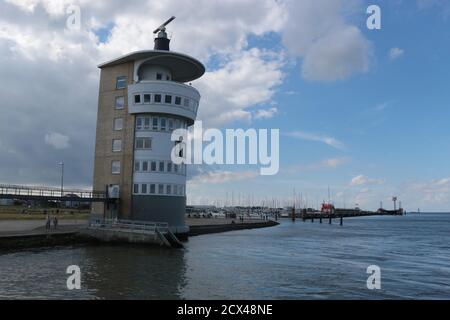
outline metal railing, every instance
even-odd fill
[[[107,197],[106,192],[94,191],[89,190],[71,189],[65,189],[48,187],[32,186],[6,185],[0,185],[0,197],[8,195],[8,196],[33,197],[49,197],[54,198],[58,197],[62,198],[99,199],[106,199]]]
[[[125,220],[111,219],[90,219],[89,222],[89,228],[94,229],[108,230],[129,232],[138,233],[155,233],[158,231],[164,233],[169,232],[169,227],[168,223],[153,222],[141,221]]]

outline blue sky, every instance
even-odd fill
[[[194,84],[203,96],[198,117],[208,126],[222,128],[280,128],[280,173],[274,176],[259,176],[257,166],[192,166],[189,170],[188,203],[223,203],[233,192],[236,204],[240,194],[242,204],[253,198],[254,205],[277,199],[280,205],[292,204],[293,188],[297,193],[297,206],[302,194],[303,205],[315,206],[326,198],[329,185],[335,204],[376,209],[382,200],[386,207],[392,207],[391,196],[398,195],[408,210],[450,211],[450,157],[449,100],[450,2],[442,0],[389,1],[341,0],[260,0],[220,1],[198,0],[180,1],[132,0],[125,2],[75,0],[0,0],[0,69],[4,76],[0,81],[1,107],[0,128],[0,183],[58,185],[60,180],[58,162],[65,160],[68,186],[88,188],[92,185],[92,177],[99,76],[98,64],[129,52],[153,48],[152,30],[171,15],[178,17],[170,26],[173,50],[189,54],[205,62],[207,73]],[[382,30],[367,30],[367,6],[379,4],[382,15]],[[67,30],[67,7],[78,4],[81,14],[80,30]]]

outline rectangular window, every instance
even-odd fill
[[[153,117],[153,126],[152,124],[153,130],[157,131],[158,129],[158,119],[157,117]]]
[[[178,165],[176,164],[174,164],[173,168],[174,166],[174,173],[178,173]]]
[[[178,195],[178,185],[174,185],[173,188],[173,193],[174,195]]]
[[[142,184],[141,187],[141,193],[143,194],[147,194],[147,184]]]
[[[177,105],[181,105],[181,101],[182,101],[181,97],[176,97],[175,100],[175,104]]]
[[[123,128],[123,119],[121,118],[115,118],[114,121],[113,127],[114,131],[121,131]]]
[[[114,139],[112,145],[112,152],[121,152],[122,150],[122,140],[118,139]]]
[[[167,165],[167,172],[172,172],[172,162],[168,162]]]
[[[175,128],[178,129],[181,127],[180,120],[176,119],[175,122]]]
[[[133,193],[135,194],[139,194],[139,184],[134,184],[133,189]]]
[[[141,117],[137,117],[136,120],[136,130],[142,130],[142,123],[143,119]]]
[[[116,89],[122,89],[126,88],[127,83],[126,82],[126,78],[127,80],[126,76],[120,76],[116,78]]]
[[[158,194],[164,194],[164,185],[163,184],[159,184],[158,187]]]
[[[145,137],[138,137],[140,138],[136,138],[135,147],[138,150],[147,150],[151,149],[151,138]]]
[[[184,107],[189,107],[190,100],[188,98],[184,98]]]
[[[161,103],[162,101],[162,95],[160,94],[155,94],[154,97],[154,102],[157,103]]]
[[[164,172],[165,166],[163,161],[160,161],[159,164],[159,170],[160,172]]]
[[[150,187],[150,194],[155,194],[156,192],[156,188],[155,184],[151,184]]]
[[[168,195],[171,195],[172,191],[171,189],[171,185],[167,185],[167,190],[166,190]]]
[[[161,118],[161,131],[165,131],[166,129],[166,118]]]
[[[145,117],[144,120],[144,128],[145,130],[149,130],[150,128],[150,117]]]
[[[156,78],[158,80],[162,80],[162,74],[161,73],[157,73]]]
[[[151,171],[154,172],[156,171],[156,166],[157,168],[156,161],[152,161],[151,164]]]
[[[172,96],[170,95],[165,95],[165,103],[167,104],[171,104],[172,102]]]
[[[173,119],[169,119],[168,122],[169,131],[172,131],[174,128],[174,123]]]
[[[140,161],[135,161],[134,171],[137,172],[141,171],[140,170]]]
[[[142,166],[142,171],[147,172],[148,170],[148,161],[143,161]]]
[[[124,108],[125,102],[124,96],[119,96],[115,98],[115,109],[119,110]]]
[[[144,103],[149,104],[151,101],[151,95],[149,94],[144,94]]]
[[[112,174],[120,174],[121,168],[121,166],[120,161],[112,161],[111,166],[111,170]]]
[[[141,102],[141,95],[134,95],[134,103],[136,104],[140,104]]]

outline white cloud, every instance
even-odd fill
[[[296,131],[287,133],[285,135],[295,138],[303,140],[319,142],[324,143],[334,148],[341,150],[345,149],[345,145],[342,142],[335,138],[330,136],[300,131]]]
[[[69,143],[70,139],[69,137],[61,134],[59,133],[53,132],[45,135],[45,142],[48,146],[49,145],[58,150],[65,149],[69,147]]]
[[[401,58],[404,54],[404,50],[396,47],[395,48],[391,48],[389,52],[389,57],[391,60],[395,60]]]
[[[363,175],[359,175],[351,179],[350,185],[353,186],[373,185],[380,185],[385,183],[385,180],[381,179],[371,179]]]
[[[237,121],[251,121],[251,113],[245,109],[264,103],[270,102],[275,92],[276,86],[280,85],[282,81],[283,75],[281,68],[283,64],[282,57],[274,53],[254,48],[231,56],[229,61],[226,62],[220,69],[208,72],[194,84],[198,87],[203,96],[202,101],[204,107],[201,107],[199,113],[199,119],[206,121],[211,125],[222,125],[228,122]]]
[[[331,0],[305,0],[301,1],[287,0],[286,2],[289,9],[289,16],[283,32],[283,42],[291,55],[303,59],[302,68],[302,74],[305,79],[315,81],[332,81],[346,79],[356,73],[364,73],[369,70],[371,51],[371,47],[369,42],[358,28],[346,21],[347,17],[356,12],[362,12],[358,1]]]
[[[215,171],[209,171],[196,176],[189,180],[188,183],[191,185],[216,184],[231,182],[235,181],[251,179],[259,176],[259,171],[233,171],[217,170]]]
[[[273,107],[269,109],[261,109],[256,111],[254,117],[256,119],[268,119],[272,118],[278,113],[278,109],[275,107]]]

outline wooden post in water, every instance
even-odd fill
[[[329,217],[329,223],[331,226],[332,222],[332,217],[330,212]]]
[[[343,217],[341,214],[340,219],[340,226],[343,226]]]
[[[311,223],[314,223],[314,216],[312,216],[311,219]]]
[[[320,216],[320,224],[322,224],[322,216]]]

